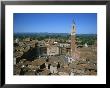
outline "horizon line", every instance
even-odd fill
[[[58,32],[14,32],[14,33],[57,33],[58,34]],[[76,34],[97,34],[97,33],[76,33]],[[59,33],[64,33],[64,32],[59,32]],[[67,34],[71,34],[71,33],[67,33]],[[66,33],[66,32],[65,33]]]

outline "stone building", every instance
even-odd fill
[[[16,64],[16,58],[14,56],[14,61],[13,62],[15,66]]]
[[[76,33],[76,26],[74,22],[73,22],[72,26],[71,37],[71,57],[74,57],[76,48],[76,43],[75,45],[76,39],[75,41]]]
[[[54,55],[59,55],[59,48],[55,43],[54,45],[54,41],[53,41],[50,39],[49,39],[46,45],[47,47],[47,55],[51,55],[49,56]]]
[[[54,46],[47,47],[47,55],[59,55],[59,47],[57,46],[52,45]]]
[[[59,45],[59,54],[62,55],[70,55],[70,51],[71,49],[70,44],[66,43],[62,43],[60,44]]]
[[[72,25],[71,38],[71,55],[70,55],[72,59],[75,59],[73,60],[78,59],[80,58],[80,52],[78,51],[76,41],[77,43],[76,38],[76,25],[74,21]]]
[[[19,43],[19,39],[17,37],[15,40],[15,43]]]
[[[27,38],[23,39],[23,41],[28,42],[30,41],[30,38]]]

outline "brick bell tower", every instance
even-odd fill
[[[71,57],[75,58],[73,57],[75,57],[76,47],[76,38],[75,40],[76,36],[76,25],[74,21],[73,21],[72,25],[71,38]]]

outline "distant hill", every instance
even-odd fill
[[[69,33],[49,33],[45,32],[43,33],[14,33],[14,37],[19,37],[24,36],[29,37],[36,36],[40,36],[44,37],[48,35],[49,36],[69,36],[71,34]],[[76,36],[97,36],[97,34],[76,34]]]
[[[67,41],[69,38],[70,40],[70,34],[68,33],[14,33],[14,39],[19,38],[21,40],[25,38],[30,37],[32,39],[36,39],[40,41],[46,39],[50,38],[57,39],[61,42],[63,42],[63,43]],[[90,45],[93,45],[97,40],[97,34],[76,34],[76,38],[78,42],[76,43],[82,45],[86,43]]]

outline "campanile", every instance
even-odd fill
[[[76,49],[76,38],[75,40],[76,36],[76,25],[74,21],[72,25],[71,38],[71,57],[74,57]]]

